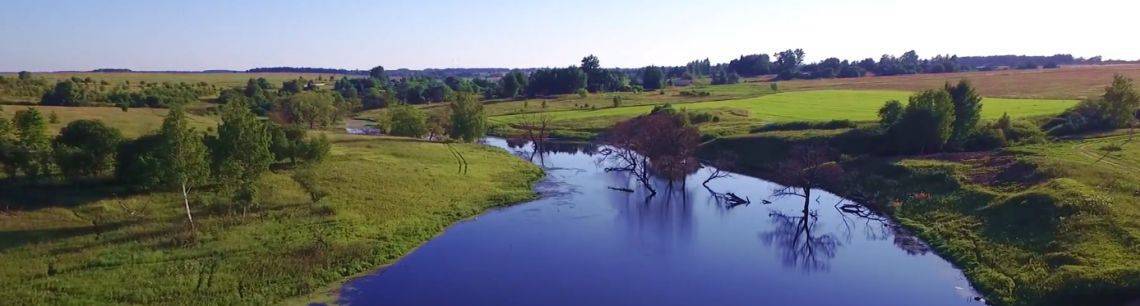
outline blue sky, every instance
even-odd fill
[[[1072,53],[1076,56],[1103,55],[1108,58],[1140,59],[1140,35],[1133,21],[1140,4],[1124,0],[1049,1],[1005,0],[912,1],[892,0],[842,1],[838,0],[762,1],[734,0],[679,1],[496,1],[214,1],[53,1],[3,0],[0,7],[0,71],[87,70],[97,68],[128,68],[138,70],[244,69],[271,66],[301,66],[364,69],[380,64],[388,68],[467,67],[534,67],[571,65],[587,54],[598,55],[604,66],[680,65],[692,59],[709,58],[717,63],[747,53],[770,53],[787,48],[804,48],[810,61],[833,56],[850,60],[915,49],[923,57],[939,54],[979,55]]]

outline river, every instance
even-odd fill
[[[929,250],[921,241],[879,216],[841,210],[842,205],[855,204],[824,191],[812,190],[810,200],[799,196],[773,197],[780,185],[737,173],[702,184],[714,169],[707,167],[670,187],[663,181],[654,182],[658,194],[652,197],[624,173],[605,172],[594,147],[568,144],[553,146],[553,151],[535,155],[529,145],[511,147],[504,139],[488,138],[486,142],[543,166],[548,176],[536,186],[540,199],[492,211],[455,225],[384,270],[351,281],[341,289],[340,303],[371,305],[885,305],[983,305],[961,271]],[[752,202],[745,205],[730,205],[723,196],[730,192]],[[633,193],[610,188],[632,188]]]

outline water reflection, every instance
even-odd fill
[[[532,158],[546,170],[547,178],[535,188],[543,197],[534,201],[497,210],[456,225],[381,272],[352,281],[342,289],[341,302],[392,305],[754,305],[758,303],[826,305],[972,305],[955,287],[970,288],[960,272],[938,257],[928,255],[919,240],[896,231],[890,222],[822,190],[796,191],[812,195],[775,197],[776,184],[707,165],[698,172],[674,181],[651,176],[647,185],[657,191],[655,196],[628,172],[606,172],[598,160],[605,147],[583,143],[550,142],[535,149],[532,143],[491,139],[486,142],[525,158]],[[787,273],[791,271],[810,271],[814,273]]]

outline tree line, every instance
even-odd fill
[[[9,180],[18,180],[33,184],[45,182],[58,178],[76,182],[105,179],[133,191],[177,191],[182,194],[189,218],[189,192],[208,185],[216,194],[226,196],[234,206],[246,209],[258,204],[256,181],[274,163],[298,164],[321,161],[328,153],[331,144],[325,136],[310,136],[303,127],[295,125],[281,125],[257,118],[241,101],[222,106],[222,120],[215,135],[193,129],[181,107],[170,108],[159,131],[134,139],[125,139],[118,130],[98,120],[83,119],[70,122],[54,137],[48,135],[46,117],[34,108],[17,111],[11,120],[0,121],[0,165]]]

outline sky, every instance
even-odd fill
[[[583,56],[594,53],[605,67],[639,67],[649,65],[680,65],[698,58],[722,63],[743,54],[770,53],[793,48],[804,48],[809,62],[831,57],[859,59],[916,50],[922,58],[940,54],[975,55],[1019,54],[1042,55],[1065,53],[1080,57],[1101,55],[1108,59],[1140,60],[1140,27],[1135,23],[1140,1],[1130,0],[1035,1],[1023,0],[859,0],[744,0],[650,1],[592,0],[564,1],[432,0],[410,1],[247,1],[5,0],[0,3],[0,71],[50,71],[125,68],[136,70],[166,70],[243,69],[278,66],[367,69],[380,64],[388,69],[464,67],[550,67],[577,64]]]

